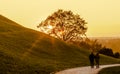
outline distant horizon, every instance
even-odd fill
[[[6,0],[0,0],[0,14],[22,25],[25,27],[27,27],[35,30],[39,30],[36,26],[43,20],[53,13],[59,9],[67,10],[71,10],[73,13],[78,14],[87,22],[88,22],[87,27],[88,25],[88,29],[86,33],[88,35],[86,36],[99,37],[120,37],[120,4],[120,0],[114,0],[116,1],[110,0],[91,0],[93,1],[87,0],[77,0],[73,1],[65,0],[66,1],[60,0],[53,1],[43,0],[14,0],[10,1]]]

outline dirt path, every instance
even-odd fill
[[[54,74],[96,74],[103,68],[115,66],[120,66],[120,64],[113,64],[111,65],[101,65],[100,68],[96,69],[96,68],[91,69],[91,67],[90,66],[84,67],[75,68],[61,71],[57,73]]]

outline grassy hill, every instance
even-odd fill
[[[102,69],[98,74],[119,74],[120,72],[120,66],[114,66],[116,67],[111,67]]]
[[[89,51],[85,50],[84,48],[80,48],[74,45],[65,43],[65,42],[59,40],[49,36],[43,33],[37,31],[22,27],[22,26],[0,15],[0,74],[49,74],[52,72],[53,72],[68,68],[81,66],[85,66],[89,65],[88,54],[89,56]],[[116,63],[120,63],[120,60],[105,56],[101,55],[101,64],[107,64]]]

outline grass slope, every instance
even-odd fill
[[[39,74],[49,74],[52,72],[53,72],[68,68],[81,66],[85,66],[89,65],[88,58],[89,52],[86,50],[82,48],[80,48],[74,45],[68,44],[67,44],[64,42],[49,36],[40,32],[25,28],[14,22],[0,15],[0,74]],[[101,55],[101,64],[107,64],[116,63],[120,63],[120,60],[115,59],[110,57],[108,57]]]
[[[102,69],[98,74],[120,74],[120,66],[116,66],[118,67],[111,67]]]

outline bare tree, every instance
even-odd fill
[[[78,40],[77,41],[82,39],[83,37],[83,36],[85,37],[86,36],[85,32],[87,31],[87,27],[86,24],[87,24],[84,19],[79,16],[81,15],[75,14],[74,15],[72,11],[64,11],[61,9],[59,9],[59,10],[55,12],[51,15],[46,18],[47,19],[43,21],[36,27],[40,28],[40,32],[41,31],[55,37],[60,39],[64,41],[74,41]]]

